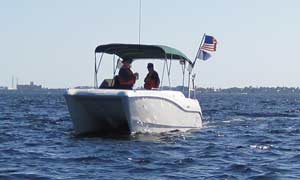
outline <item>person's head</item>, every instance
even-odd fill
[[[154,66],[153,63],[148,63],[147,67],[148,71],[150,71],[154,70]]]
[[[124,65],[122,66],[129,67],[131,66],[131,61],[127,59],[123,59],[122,64]]]

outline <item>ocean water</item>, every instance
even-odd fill
[[[59,94],[30,94],[0,93],[0,179],[73,179],[175,179],[258,179],[300,179],[300,94],[266,94],[262,93],[254,94],[199,94],[198,98],[201,102],[204,118],[204,128],[187,133],[177,132],[158,134],[140,134],[124,137],[79,137],[74,134],[70,117],[63,96]]]

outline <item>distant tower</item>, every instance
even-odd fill
[[[18,89],[18,86],[19,82],[18,78],[16,78],[16,89]]]
[[[12,89],[14,89],[14,76],[12,76]]]

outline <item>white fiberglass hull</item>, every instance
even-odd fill
[[[143,133],[148,132],[154,132],[158,133],[163,132],[177,130],[185,131],[202,127],[201,109],[198,101],[190,98],[185,98],[181,92],[175,91],[165,91],[155,90],[151,91],[147,90],[127,90],[105,89],[69,89],[65,96],[76,133],[80,134],[93,133],[124,133],[129,134],[139,132]]]

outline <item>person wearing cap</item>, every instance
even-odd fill
[[[152,63],[148,63],[147,67],[148,71],[148,73],[144,80],[144,88],[150,90],[153,88],[158,88],[160,83],[160,80],[158,74],[154,69],[154,65]]]
[[[130,68],[131,68],[130,60],[126,59],[125,58],[122,62],[123,65],[122,66],[119,71],[118,76],[118,88],[121,89],[132,89],[138,77],[138,73],[133,73]]]

